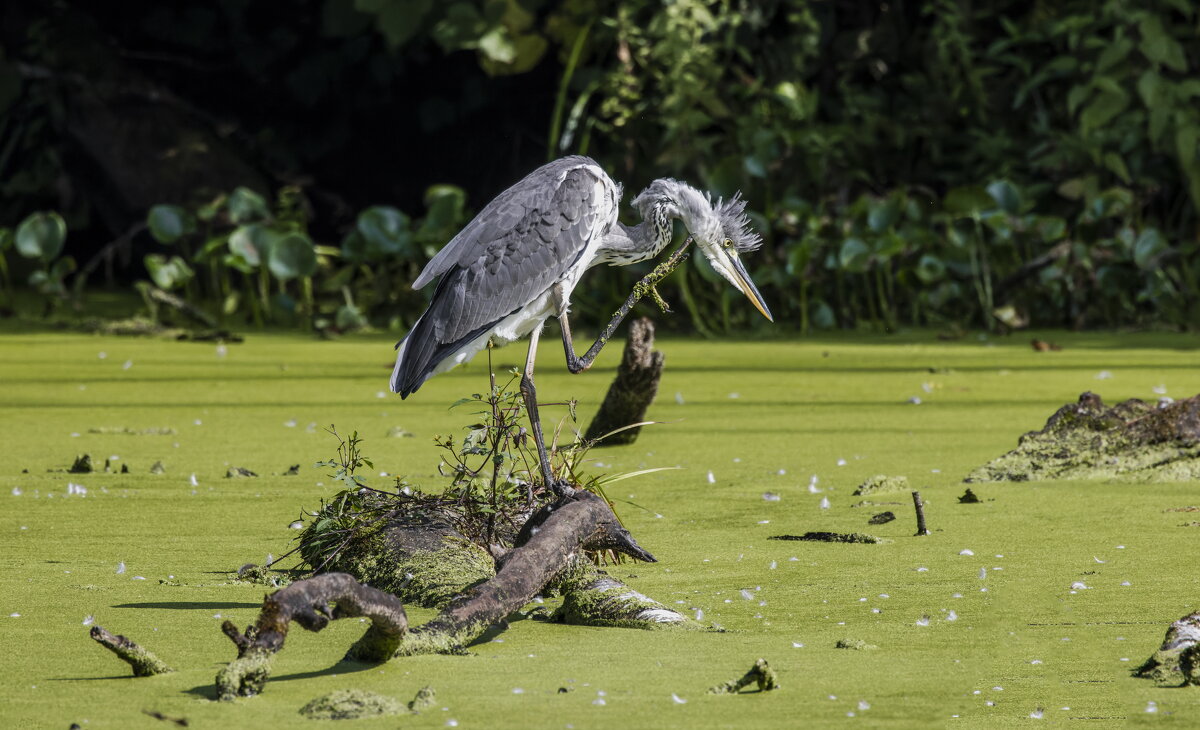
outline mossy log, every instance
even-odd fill
[[[1200,686],[1200,610],[1172,622],[1159,649],[1133,672],[1134,676],[1151,679],[1161,686],[1185,686],[1190,684]]]
[[[1200,479],[1200,396],[1155,404],[1133,398],[1108,408],[1097,394],[1085,391],[1076,403],[1064,405],[1050,417],[1043,429],[1023,434],[1014,450],[980,467],[967,476],[966,482],[1025,481],[1049,479],[1103,479],[1140,482],[1188,481]]]
[[[142,677],[173,672],[174,670],[152,653],[126,637],[122,635],[115,635],[98,625],[92,627],[89,632],[90,637],[115,654],[131,666],[134,677]]]
[[[758,691],[769,691],[779,689],[780,685],[776,674],[765,659],[760,658],[755,663],[742,677],[713,687],[708,690],[708,694],[736,694],[742,689],[752,684],[757,686]]]
[[[222,629],[238,648],[238,658],[221,670],[216,679],[219,699],[228,700],[261,692],[270,675],[270,657],[282,649],[292,620],[309,631],[321,631],[331,620],[354,617],[369,617],[372,623],[367,631],[348,651],[346,658],[366,662],[379,662],[389,660],[407,630],[407,619],[402,603],[394,596],[366,585],[343,573],[328,573],[297,582],[266,596],[257,622],[242,633],[229,621],[223,622]]]
[[[397,596],[405,603],[430,608],[442,608],[468,587],[489,579],[496,574],[494,560],[489,553],[469,540],[447,521],[436,516],[398,516],[379,520],[359,531],[325,566],[327,570],[348,573],[360,581]],[[301,538],[301,555],[311,565],[321,565],[323,561],[311,544]]]
[[[605,500],[589,492],[576,489],[572,495],[542,508],[527,521],[515,542],[515,546],[498,560],[498,572],[492,579],[468,589],[449,604],[431,621],[405,635],[397,652],[398,656],[437,653],[461,653],[465,645],[478,637],[490,627],[529,602],[579,556],[585,551],[611,550],[653,563],[654,557],[642,548],[620,524]]]
[[[640,431],[640,427],[624,428],[644,421],[646,411],[656,395],[664,364],[664,354],[653,349],[654,339],[654,326],[650,319],[643,317],[631,321],[621,363],[600,408],[587,429],[584,439],[593,440],[612,433],[597,445],[613,445],[634,443]]]
[[[499,569],[493,578],[462,591],[431,621],[409,632],[402,602],[395,596],[363,584],[346,573],[328,573],[297,582],[266,597],[258,621],[242,633],[228,620],[221,627],[238,648],[238,658],[217,674],[218,697],[225,700],[260,693],[270,676],[270,658],[282,648],[292,620],[309,630],[319,631],[336,618],[363,616],[371,618],[372,626],[351,648],[345,658],[365,662],[383,662],[394,656],[462,652],[465,645],[530,601],[586,551],[611,550],[643,560],[655,561],[621,525],[605,500],[589,492],[575,489],[572,495],[541,508],[525,523],[512,548],[498,560]]]
[[[551,619],[568,624],[648,629],[683,627],[698,628],[698,623],[635,590],[598,568],[585,558],[577,558],[574,565],[568,566],[555,581],[553,587],[563,596],[563,603]]]

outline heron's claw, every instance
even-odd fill
[[[662,298],[655,285],[650,286],[649,293],[655,303],[663,313],[673,313],[667,302]]]

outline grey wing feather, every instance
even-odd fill
[[[567,273],[593,237],[604,235],[615,219],[615,200],[598,200],[597,182],[604,182],[599,195],[617,195],[615,187],[606,176],[598,181],[591,159],[571,156],[543,166],[493,200],[426,267],[413,286],[418,289],[440,274],[441,278],[428,310],[407,337],[408,343],[393,389],[405,396],[427,379],[440,361],[540,295]]]
[[[456,264],[464,265],[476,256],[482,247],[527,223],[531,213],[539,209],[544,216],[550,213],[545,207],[550,201],[565,170],[582,165],[597,165],[591,158],[580,156],[569,156],[554,161],[537,169],[496,197],[430,260],[413,284],[413,289],[421,289]]]

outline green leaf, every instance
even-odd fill
[[[1129,106],[1129,95],[1122,90],[1115,92],[1111,90],[1103,90],[1087,106],[1080,115],[1080,122],[1081,130],[1085,134],[1103,127]]]
[[[1036,229],[1044,242],[1051,243],[1058,241],[1065,237],[1067,233],[1067,225],[1065,220],[1059,217],[1053,216],[1039,216],[1036,220]]]
[[[391,0],[385,5],[381,5],[376,26],[390,48],[395,49],[404,45],[418,34],[421,29],[422,22],[432,7],[432,0]]]
[[[155,285],[164,290],[171,290],[184,285],[193,277],[194,272],[183,259],[178,256],[173,256],[168,260],[165,256],[158,254],[150,254],[145,257],[144,263],[149,274]]]
[[[1139,236],[1134,245],[1133,254],[1135,264],[1142,270],[1148,270],[1154,266],[1158,255],[1170,248],[1166,240],[1156,228],[1147,228]]]
[[[67,233],[66,224],[58,212],[36,212],[24,219],[18,226],[14,239],[18,253],[27,258],[35,258],[47,263],[57,257],[62,250]]]
[[[835,314],[832,308],[824,300],[819,300],[811,306],[810,320],[813,326],[819,329],[826,330],[832,329],[837,325]]]
[[[1011,215],[1017,214],[1021,203],[1019,190],[1008,180],[998,180],[989,184],[986,189],[991,198],[1000,209]]]
[[[273,232],[265,226],[257,223],[239,227],[230,236],[228,240],[228,246],[231,252],[241,258],[252,269],[258,267],[267,256],[274,236]]]
[[[1139,32],[1142,38],[1139,48],[1142,52],[1151,62],[1168,67],[1177,72],[1183,72],[1187,70],[1187,63],[1182,46],[1179,42],[1169,35],[1163,25],[1162,18],[1152,13],[1146,13],[1139,24]]]
[[[944,262],[939,258],[931,254],[923,254],[920,259],[915,270],[917,276],[924,284],[933,284],[940,280],[945,276],[946,266]]]
[[[1109,44],[1101,54],[1096,63],[1095,72],[1102,73],[1115,65],[1124,61],[1129,54],[1133,49],[1133,44],[1131,40],[1127,38],[1122,38]]]
[[[873,203],[868,216],[868,227],[875,232],[881,232],[892,226],[899,219],[901,210],[898,203],[893,198]]]
[[[530,70],[540,62],[549,46],[547,40],[538,33],[522,33],[509,37],[508,45],[511,49],[511,58],[506,61],[499,61],[493,54],[483,47],[484,54],[480,59],[481,66],[489,75],[498,76],[520,74]],[[489,37],[485,36],[484,41]]]
[[[194,229],[194,224],[185,210],[180,206],[159,204],[152,207],[149,211],[147,217],[147,225],[152,236],[159,242],[165,244],[171,244]]]
[[[489,24],[472,3],[464,2],[455,2],[445,9],[443,17],[433,26],[430,34],[445,52],[450,52],[463,49],[473,49],[477,47],[480,39],[489,30]]]
[[[1068,113],[1074,115],[1079,106],[1091,96],[1093,89],[1091,85],[1087,84],[1079,84],[1072,87],[1068,93],[1067,97]]]
[[[227,202],[230,219],[233,223],[238,224],[253,221],[260,221],[269,218],[270,214],[266,200],[256,192],[246,187],[238,187],[233,191]]]
[[[1165,85],[1161,76],[1153,69],[1147,69],[1139,78],[1137,84],[1137,91],[1145,106],[1149,109],[1153,109],[1164,102]]]
[[[748,155],[743,158],[743,167],[746,173],[754,177],[763,178],[767,178],[767,170],[765,165],[756,155]]]
[[[786,267],[786,273],[792,277],[800,277],[805,271],[812,256],[813,251],[812,247],[802,243],[802,244],[791,247],[788,252]]]
[[[954,214],[967,215],[995,207],[995,202],[988,190],[980,186],[965,186],[950,189],[943,200],[943,206],[946,211]]]
[[[268,258],[268,266],[273,276],[280,280],[312,276],[317,270],[317,257],[311,240],[305,234],[298,232],[291,232],[275,240],[270,247]]]
[[[503,26],[497,26],[485,33],[479,40],[478,47],[483,56],[488,60],[503,64],[511,63],[516,58],[516,48],[511,37]]]
[[[374,206],[363,211],[358,217],[355,228],[361,236],[366,248],[366,252],[372,259],[382,254],[390,255],[403,254],[408,255],[412,253],[410,223],[408,216],[394,208],[386,206]],[[356,243],[351,245],[350,252],[356,256],[361,252],[354,250]],[[347,242],[343,241],[344,251]]]
[[[854,273],[860,273],[866,271],[870,258],[870,249],[864,241],[856,237],[846,238],[839,251],[838,261],[841,268],[846,271]]]
[[[1131,179],[1128,169],[1123,159],[1120,154],[1114,151],[1110,151],[1104,154],[1103,159],[1104,165],[1124,182],[1129,183]]]
[[[0,227],[0,253],[12,247],[14,238],[12,230],[6,227]]]
[[[439,184],[430,186],[426,191],[424,198],[426,213],[420,231],[422,235],[452,235],[451,231],[457,231],[463,219],[466,200],[466,192],[456,185]]]
[[[1181,126],[1176,129],[1175,136],[1176,153],[1180,162],[1186,165],[1191,162],[1195,162],[1197,143],[1200,138],[1200,126],[1194,125]]]

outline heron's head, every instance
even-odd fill
[[[682,219],[705,258],[719,274],[747,296],[754,305],[764,316],[773,321],[772,315],[741,261],[742,255],[755,250],[761,245],[762,238],[751,229],[749,217],[745,213],[746,202],[737,194],[727,201],[722,199],[715,202],[708,196],[686,184],[672,179],[660,179],[655,181],[633,201],[645,219],[650,220],[655,209]]]
[[[740,193],[727,200],[718,200],[714,205],[710,200],[711,216],[707,225],[697,226],[701,231],[692,231],[695,242],[715,271],[741,291],[767,319],[773,321],[770,311],[742,263],[741,256],[757,249],[762,243],[761,236],[752,230],[749,217],[745,213],[746,202],[740,198]]]

